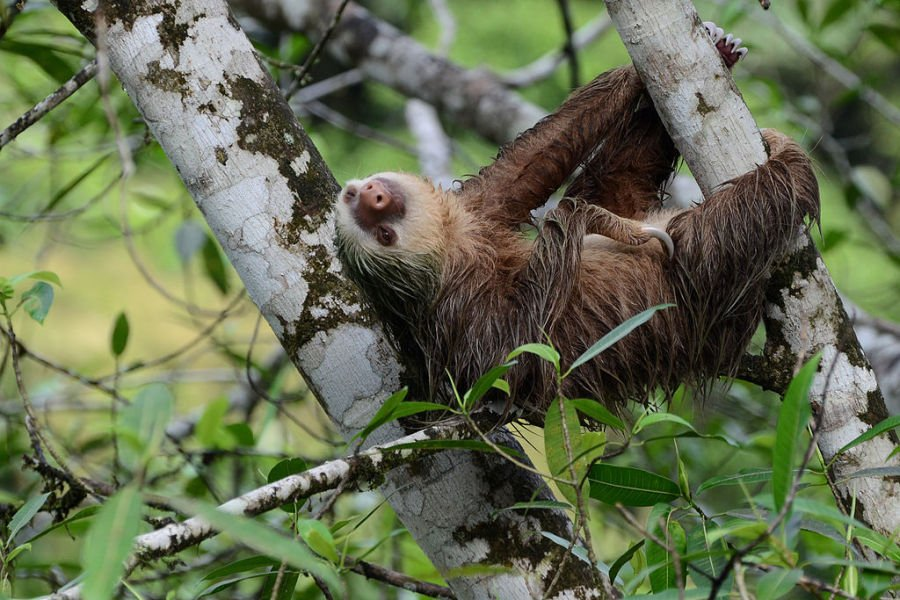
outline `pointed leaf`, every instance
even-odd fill
[[[609,578],[611,582],[616,583],[616,579],[621,568],[630,561],[637,551],[643,547],[646,542],[647,541],[642,539],[627,549],[612,565],[609,572]]]
[[[658,504],[651,510],[647,524],[647,529],[655,538],[665,542],[670,547],[667,549],[649,539],[645,551],[649,569],[658,565],[649,575],[652,590],[657,593],[677,587],[676,574],[670,549],[682,556],[686,553],[687,543],[686,535],[682,526],[672,518],[672,507],[665,504]]]
[[[116,319],[111,338],[111,349],[113,356],[118,357],[122,355],[127,345],[129,334],[129,323],[125,312],[120,312]]]
[[[133,470],[141,468],[150,460],[156,456],[165,436],[166,428],[173,413],[174,399],[168,388],[162,384],[149,384],[140,390],[131,405],[122,409],[119,422],[120,432],[129,434],[123,438],[136,443],[130,446],[123,443],[120,454],[124,464]]]
[[[586,462],[577,460],[581,446],[581,428],[574,406],[564,401],[560,402],[558,399],[553,401],[546,411],[544,429],[545,456],[551,475],[567,480],[573,479],[569,468],[571,464],[574,468],[575,474],[574,481],[580,481],[587,466]],[[574,505],[577,499],[574,486],[557,481],[557,486],[564,498]],[[567,452],[564,425],[568,432],[569,446],[572,452],[571,457]]]
[[[22,294],[23,306],[27,313],[36,321],[42,325],[52,305],[54,297],[54,292],[52,286],[47,283],[42,281],[38,281],[28,290]]]
[[[594,400],[580,398],[567,400],[567,402],[571,404],[580,412],[594,421],[624,432],[625,427],[624,423],[599,402]]]
[[[766,468],[748,468],[739,470],[737,473],[713,477],[705,481],[697,488],[696,493],[698,495],[710,489],[722,486],[737,485],[748,485],[761,482],[769,481],[772,476],[772,469]]]
[[[220,433],[224,430],[223,419],[229,408],[228,398],[218,397],[208,403],[195,426],[194,435],[203,446],[210,447],[216,447],[218,442],[221,437]]]
[[[633,433],[636,434],[644,429],[653,425],[665,422],[681,425],[694,432],[693,426],[684,419],[674,414],[665,412],[652,412],[650,413],[645,413],[638,419],[633,428]]]
[[[511,352],[507,357],[508,362],[524,353],[533,354],[553,364],[558,370],[560,362],[560,355],[553,347],[546,344],[530,343],[518,347]]]
[[[479,378],[468,392],[464,395],[463,410],[467,412],[471,410],[475,405],[489,390],[493,388],[498,379],[499,379],[508,372],[510,368],[516,364],[514,360],[494,367]]]
[[[809,402],[809,392],[821,358],[821,353],[816,353],[799,371],[788,386],[779,412],[773,456],[773,468],[772,483],[774,504],[776,512],[781,510],[793,482],[793,470],[798,449],[803,443],[801,437],[811,415],[811,408]]]
[[[595,357],[631,332],[636,328],[650,319],[657,311],[674,306],[673,304],[660,304],[652,307],[633,316],[612,330],[604,336],[573,362],[569,369],[570,372]]]
[[[320,521],[311,519],[304,519],[298,521],[296,525],[298,533],[305,543],[317,554],[322,557],[327,559],[333,563],[338,563],[340,558],[331,532],[325,524]]]
[[[279,563],[270,557],[266,556],[258,555],[232,562],[222,567],[216,568],[212,570],[201,578],[205,581],[219,579],[228,576],[265,567],[277,566]]]
[[[365,440],[372,431],[391,420],[390,416],[392,412],[405,398],[409,389],[405,387],[398,390],[388,397],[374,415],[366,427],[353,436],[352,441],[358,438]]]
[[[223,295],[228,293],[230,286],[229,287],[228,275],[225,264],[216,242],[209,236],[202,250],[203,262],[206,273],[215,286]]]
[[[20,507],[12,517],[8,524],[9,534],[4,545],[8,548],[22,528],[27,525],[43,506],[50,494],[45,493],[31,498]]]
[[[141,522],[141,500],[137,487],[127,486],[108,499],[98,512],[86,536],[82,558],[85,573],[82,585],[82,597],[86,600],[105,600],[111,597],[124,572],[124,562],[131,550]]]
[[[593,465],[589,470],[590,492],[591,497],[610,504],[620,503],[626,506],[651,506],[658,503],[670,502],[681,497],[680,491],[677,483],[666,477],[644,470],[601,463]]]
[[[900,427],[900,415],[894,415],[880,422],[873,427],[842,447],[836,454],[840,454],[854,447],[879,435],[895,428]]]

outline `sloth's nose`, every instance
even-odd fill
[[[385,211],[390,209],[393,204],[393,199],[387,187],[381,182],[377,180],[372,180],[365,184],[360,192],[360,201],[367,209],[375,211]]]

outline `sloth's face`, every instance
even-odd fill
[[[446,215],[447,211],[444,194],[429,182],[413,175],[390,172],[376,173],[364,179],[348,181],[336,200],[338,234],[347,237],[344,241],[359,246],[359,250],[372,254],[439,255],[444,247]]]

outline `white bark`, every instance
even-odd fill
[[[381,329],[359,302],[356,292],[340,277],[341,267],[334,254],[331,204],[338,188],[321,157],[295,119],[221,0],[141,0],[130,3],[104,3],[109,63],[179,173],[253,299],[318,398],[345,436],[363,427],[386,396],[400,386],[401,368]],[[496,512],[514,502],[531,500],[534,489],[547,492],[538,477],[512,467],[500,456],[465,452],[448,452],[418,461],[414,468],[392,470],[383,489],[399,516],[442,574],[457,570],[450,583],[459,598],[525,598],[546,593],[547,573],[559,567],[559,547],[539,533],[548,530],[565,539],[572,536],[570,523],[560,511]],[[591,572],[580,560],[568,560],[555,594],[608,598],[612,591],[587,589]],[[58,7],[85,35],[94,36],[96,3],[58,0]],[[374,443],[403,435],[397,424],[383,427],[369,438]],[[485,566],[479,575],[468,575],[461,567]]]
[[[900,482],[893,478],[875,476],[846,479],[862,469],[900,465],[900,457],[885,460],[897,443],[896,436],[883,434],[835,458],[836,451],[887,416],[875,377],[861,350],[826,269],[807,235],[799,237],[797,250],[787,258],[770,285],[766,324],[768,369],[780,369],[782,386],[799,360],[821,350],[824,356],[809,399],[820,423],[819,446],[826,461],[834,460],[830,467],[836,497],[848,512],[855,498],[855,515],[882,534],[891,535],[900,528]],[[765,155],[758,129],[712,45],[689,0],[647,1],[606,0],[607,8],[672,137],[705,193],[765,161]]]

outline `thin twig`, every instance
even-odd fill
[[[39,102],[0,133],[0,149],[12,141],[19,135],[55,108],[79,89],[86,83],[95,77],[98,71],[98,64],[96,58],[86,65],[55,91]]]
[[[568,0],[557,0],[562,18],[565,34],[565,42],[562,51],[567,57],[570,65],[570,86],[573,90],[580,86],[579,65],[577,51],[573,42],[573,28],[571,14]]]
[[[344,10],[350,0],[343,0],[335,12],[331,21],[322,36],[317,42],[310,53],[290,86],[284,95],[286,100],[289,100],[301,87],[311,67],[315,63],[337,26]]]
[[[437,598],[456,599],[455,593],[449,588],[415,579],[407,575],[366,561],[350,559],[349,570],[362,575],[369,579],[375,580],[402,589],[426,596]]]

